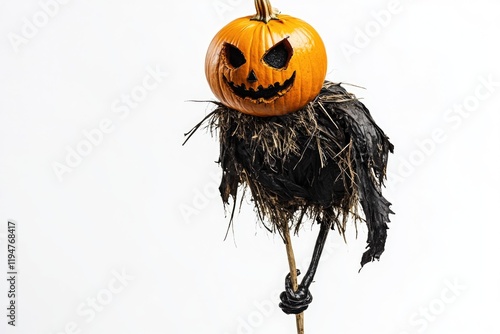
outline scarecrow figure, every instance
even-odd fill
[[[367,251],[362,255],[361,266],[380,257],[384,250],[390,213],[390,204],[381,193],[389,152],[393,152],[393,146],[384,133],[375,123],[368,110],[362,103],[340,85],[325,80],[327,64],[324,44],[315,30],[307,23],[291,16],[279,14],[271,6],[268,0],[255,0],[257,15],[234,20],[221,30],[210,44],[206,59],[206,76],[212,90],[220,102],[213,102],[217,107],[188,133],[188,139],[203,123],[219,133],[220,151],[219,163],[222,169],[220,192],[223,202],[228,205],[231,197],[233,204],[230,225],[233,220],[239,190],[247,187],[250,191],[259,219],[269,231],[279,233],[285,242],[291,272],[285,277],[285,290],[281,295],[280,307],[286,314],[297,314],[297,331],[303,333],[302,313],[313,300],[309,289],[314,277],[328,233],[335,228],[343,236],[348,219],[365,222],[368,228]],[[289,231],[294,230],[296,234],[306,219],[319,224],[319,233],[308,270],[298,285],[296,276],[301,273],[295,267]]]

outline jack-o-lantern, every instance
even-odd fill
[[[214,94],[227,107],[255,116],[278,116],[299,110],[316,97],[321,89],[325,78],[327,66],[326,50],[322,41],[315,29],[301,19],[279,14],[271,7],[269,0],[255,0],[257,15],[240,18],[229,23],[216,34],[210,45],[206,56],[205,69],[207,79]]]
[[[220,151],[218,162],[223,170],[219,190],[224,205],[233,204],[229,228],[237,205],[242,199],[241,190],[249,189],[259,219],[270,232],[277,232],[284,240],[290,270],[285,279],[285,290],[281,293],[279,306],[286,314],[296,314],[297,334],[304,334],[304,312],[312,301],[311,287],[329,231],[335,228],[345,238],[346,224],[350,217],[356,222],[365,221],[367,228],[367,248],[361,259],[361,266],[380,257],[384,251],[391,205],[382,194],[389,153],[393,151],[393,146],[364,104],[338,84],[325,80],[327,64],[325,46],[316,31],[304,21],[285,15],[278,15],[272,8],[268,0],[255,0],[257,15],[236,19],[219,31],[210,44],[205,63],[206,77],[213,92],[219,101],[214,101],[217,107],[186,134],[188,140],[203,124],[219,133]],[[305,220],[317,222],[320,227],[310,264],[300,283],[292,247],[290,233],[292,229],[297,233]]]

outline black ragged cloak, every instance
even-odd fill
[[[384,250],[390,213],[390,203],[382,196],[382,188],[386,173],[389,152],[393,152],[393,146],[386,135],[377,125],[364,105],[340,85],[325,81],[323,88],[316,99],[300,110],[283,116],[257,117],[241,113],[216,102],[217,108],[189,132],[190,137],[206,120],[211,129],[218,131],[220,142],[220,164],[223,172],[220,188],[222,200],[228,205],[230,196],[236,206],[238,190],[245,187],[249,188],[260,219],[270,231],[282,234],[285,223],[298,230],[305,217],[335,227],[343,236],[348,218],[365,222],[368,228],[367,249],[362,257],[361,265],[379,258]],[[363,215],[357,213],[362,207]]]

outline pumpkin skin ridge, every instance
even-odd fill
[[[205,72],[211,88],[215,96],[225,105],[238,111],[256,116],[278,116],[298,110],[314,99],[319,92],[326,76],[326,52],[323,42],[314,28],[302,20],[281,13],[278,20],[271,20],[267,24],[259,21],[250,20],[251,16],[235,19],[221,29],[215,36],[210,44],[206,59]],[[264,89],[276,83],[282,84],[291,77],[296,70],[296,77],[292,86],[272,101],[262,101],[256,104],[254,100],[235,95],[228,85],[224,83],[223,75],[237,86],[244,84],[246,88],[257,89],[260,84]],[[265,52],[286,38],[291,47],[291,54],[284,68],[274,69],[264,64],[262,60]],[[246,64],[235,70],[230,70],[225,64],[221,63],[223,43],[230,43],[239,49],[245,56]],[[248,84],[247,78],[252,69],[259,81]]]

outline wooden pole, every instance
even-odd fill
[[[293,290],[296,291],[298,290],[297,269],[292,245],[288,223],[285,223],[285,227],[283,233],[284,233],[285,243],[287,254],[290,272],[290,276]],[[296,315],[296,320],[297,334],[304,334],[304,312]]]

